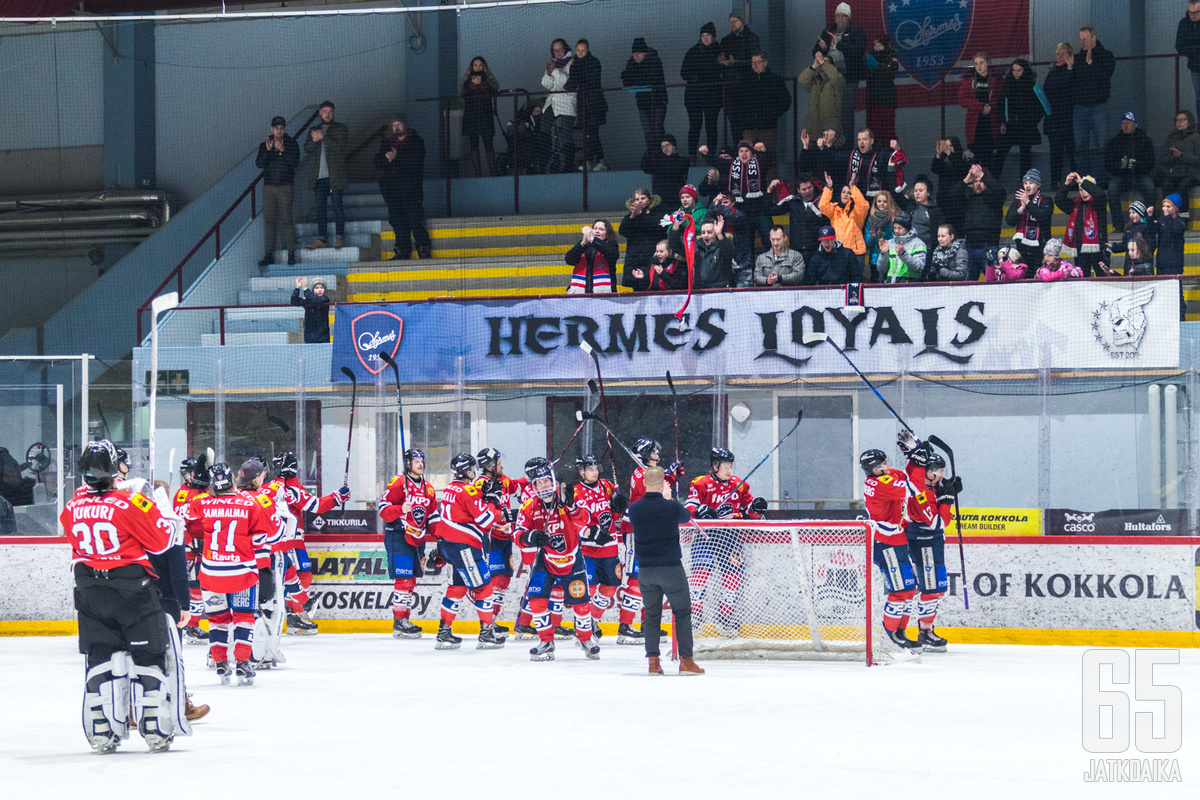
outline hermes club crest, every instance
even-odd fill
[[[378,374],[386,365],[378,353],[383,352],[394,358],[400,343],[403,327],[403,320],[395,314],[384,310],[372,310],[355,317],[351,322],[351,331],[355,353],[365,369],[373,375]]]
[[[969,33],[974,0],[884,0],[886,25],[901,64],[926,90],[940,83],[960,59]]]

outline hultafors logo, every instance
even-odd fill
[[[1094,338],[1109,356],[1115,359],[1133,359],[1138,358],[1140,343],[1149,325],[1144,307],[1154,298],[1154,287],[1146,287],[1130,293],[1111,302],[1101,301],[1092,314],[1093,320],[1091,326]]]
[[[403,320],[397,315],[388,311],[377,309],[363,313],[351,320],[351,331],[355,352],[359,360],[370,374],[377,374],[386,366],[378,354],[383,351],[394,358],[400,344],[403,328]]]
[[[1155,522],[1151,523],[1133,522],[1128,522],[1124,523],[1124,531],[1129,532],[1173,532],[1173,526],[1165,520],[1164,516],[1160,514]]]

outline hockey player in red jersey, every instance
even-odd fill
[[[210,625],[210,652],[222,683],[227,685],[235,672],[228,659],[232,649],[239,686],[253,684],[255,674],[252,663],[254,628],[260,570],[270,570],[270,540],[279,536],[281,523],[275,515],[274,503],[265,496],[253,497],[235,490],[233,470],[226,464],[218,463],[209,470],[209,493],[198,496],[190,502],[184,515],[189,535],[203,539],[204,547],[200,568],[200,578]]]
[[[285,493],[279,485],[273,484],[272,488],[264,488],[266,467],[258,458],[250,458],[242,464],[234,483],[238,491],[255,499],[264,498],[270,502],[276,529],[275,535],[268,538],[269,552],[268,569],[259,569],[258,605],[253,642],[253,665],[256,670],[271,669],[286,660],[278,646],[283,630],[283,592],[284,566],[287,559],[285,547],[295,535],[297,524],[287,507]]]
[[[462,638],[453,634],[452,627],[461,607],[462,598],[470,592],[480,623],[477,649],[493,649],[503,647],[506,638],[493,627],[491,576],[488,565],[487,549],[490,530],[496,522],[496,516],[488,507],[474,484],[476,461],[468,452],[454,455],[450,463],[453,479],[441,492],[436,530],[441,555],[452,568],[452,577],[443,600],[436,649],[458,649]]]
[[[946,462],[940,454],[928,451],[909,431],[902,431],[898,443],[910,459],[906,471],[910,484],[919,489],[918,493],[909,496],[906,510],[909,521],[905,533],[916,578],[917,598],[917,613],[919,629],[917,643],[925,652],[946,652],[947,641],[936,633],[934,625],[940,600],[947,592],[948,582],[945,560],[945,527],[951,522],[954,498],[963,489],[960,476],[944,479]]]
[[[311,563],[303,540],[304,528],[304,513],[323,514],[338,506],[343,506],[352,498],[349,486],[342,486],[335,492],[322,496],[310,494],[298,477],[299,465],[294,453],[287,451],[276,455],[271,462],[277,477],[267,487],[273,494],[278,485],[283,487],[290,512],[297,522],[296,534],[280,546],[287,557],[284,580],[284,591],[287,614],[287,633],[295,635],[316,635],[318,628],[308,613],[313,608],[313,599],[307,594],[312,582]]]
[[[394,581],[391,602],[393,614],[393,634],[395,638],[416,639],[422,636],[421,628],[411,621],[410,616],[416,600],[415,589],[417,579],[423,576],[422,545],[427,542],[436,544],[435,528],[438,518],[437,493],[424,477],[425,457],[421,449],[411,448],[404,452],[405,472],[390,479],[379,505],[379,513],[385,524],[384,542],[389,572]]]
[[[902,529],[904,509],[909,498],[917,494],[906,473],[892,468],[883,450],[871,449],[860,454],[859,463],[866,476],[864,487],[865,506],[873,529],[873,560],[883,574],[887,596],[884,608],[884,628],[889,639],[899,647],[911,650],[920,646],[907,638],[905,632],[909,619],[909,605],[917,590],[907,540]],[[923,464],[931,451],[928,445],[922,445],[918,454],[916,450],[912,453]]]
[[[77,465],[88,490],[67,502],[59,520],[72,547],[80,651],[86,658],[83,728],[90,745],[99,753],[111,753],[128,734],[131,704],[137,728],[152,752],[167,750],[175,734],[166,673],[167,631],[148,554],[164,553],[177,538],[176,524],[165,518],[149,497],[114,487],[118,476],[116,447],[109,441],[90,442],[86,445]]]
[[[519,490],[517,494],[518,508],[536,497],[530,476],[542,467],[553,467],[552,463],[544,457],[536,456],[527,461],[524,466],[525,477],[516,480]],[[573,631],[561,625],[564,608],[564,595],[562,587],[556,586],[551,593],[548,604],[555,638],[566,639],[573,635]],[[527,583],[522,599],[517,620],[514,629],[515,638],[522,639],[539,635],[533,625],[532,613],[529,604],[529,587]],[[521,562],[519,572],[531,570],[538,552],[537,548],[525,546],[518,540],[514,538],[515,546],[520,549]]]
[[[476,487],[491,511],[496,515],[496,521],[490,530],[489,554],[489,569],[492,577],[493,625],[497,634],[508,635],[508,629],[496,622],[501,612],[504,598],[514,574],[512,525],[516,517],[516,511],[512,507],[512,500],[521,494],[528,481],[524,479],[515,480],[503,474],[503,454],[494,448],[485,447],[477,454],[476,458],[480,474],[475,483]]]
[[[592,537],[582,540],[582,551],[591,593],[594,638],[599,640],[602,635],[599,625],[603,615],[614,603],[616,593],[621,583],[621,573],[616,535],[620,517],[627,507],[627,498],[619,494],[614,483],[599,477],[599,460],[594,455],[585,455],[575,460],[581,482],[568,485],[569,494],[573,495],[576,505],[587,511],[592,521]]]
[[[738,628],[735,611],[741,586],[742,552],[737,532],[731,529],[718,529],[693,537],[691,558],[692,571],[689,577],[691,587],[693,620],[703,620],[703,605],[711,572],[718,572],[721,586],[717,622],[723,635],[736,635]],[[761,518],[766,509],[766,500],[754,498],[747,483],[733,474],[734,454],[724,447],[713,447],[710,452],[711,472],[691,481],[685,505],[694,518],[711,520],[724,519]]]
[[[206,645],[208,641],[208,633],[197,625],[204,613],[204,604],[199,582],[198,573],[202,542],[188,539],[185,544],[188,575],[190,624],[183,629],[182,634],[187,644]],[[174,511],[181,516],[192,499],[208,489],[208,471],[207,456],[202,454],[195,458],[184,459],[180,464],[181,486],[172,498]]]
[[[581,542],[592,521],[587,511],[575,503],[572,493],[558,487],[552,470],[548,465],[534,467],[532,477],[536,498],[526,502],[520,510],[516,526],[516,533],[524,544],[539,550],[530,579],[530,604],[540,641],[529,653],[532,661],[553,661],[555,649],[554,634],[547,602],[554,586],[562,586],[565,591],[565,603],[574,609],[576,639],[589,659],[599,659],[599,648],[592,638],[592,609],[589,601],[588,580],[581,550]]]

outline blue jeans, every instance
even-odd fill
[[[1074,105],[1073,116],[1076,160],[1081,172],[1094,174],[1103,165],[1093,160],[1089,147],[1089,138],[1094,137],[1097,151],[1102,152],[1107,142],[1106,104],[1096,104],[1092,105]]]
[[[967,248],[968,272],[967,280],[972,281],[978,281],[981,275],[985,273],[989,258],[989,253],[998,250],[994,247],[972,248]]]
[[[318,237],[323,241],[327,241],[328,220],[327,215],[327,200],[331,195],[334,214],[336,233],[337,237],[345,237],[345,214],[343,204],[343,190],[331,190],[329,178],[317,179],[313,191],[316,210],[316,220],[318,228]]]

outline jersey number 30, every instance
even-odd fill
[[[72,528],[72,534],[79,538],[79,549],[88,555],[107,556],[116,553],[120,548],[120,541],[116,526],[109,522],[99,521],[90,525],[84,522],[78,522]]]

